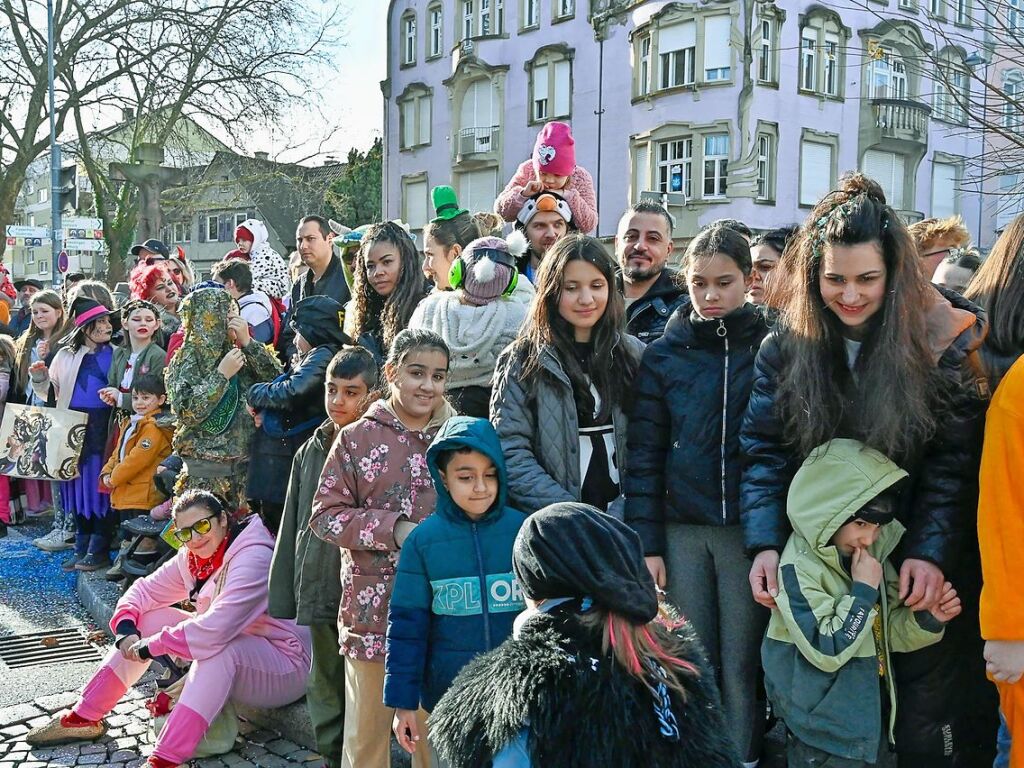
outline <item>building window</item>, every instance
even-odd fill
[[[539,0],[522,0],[522,29],[529,29],[539,26],[540,11],[539,8]]]
[[[947,218],[957,214],[957,191],[959,187],[959,169],[956,164],[936,161],[933,165],[932,192],[931,197],[931,216],[938,218]]]
[[[823,89],[825,94],[831,96],[838,96],[839,92],[839,80],[838,75],[839,63],[838,59],[839,53],[839,43],[838,36],[828,33],[825,36],[825,43],[823,52],[824,62],[824,76]]]
[[[833,147],[828,144],[802,140],[800,150],[800,166],[799,205],[812,207],[833,188],[832,170],[833,164]]]
[[[440,5],[436,5],[429,8],[430,31],[430,57],[436,57],[441,55],[443,50],[443,10]]]
[[[1019,31],[1024,25],[1024,18],[1021,7],[1022,0],[1008,0],[1007,21],[1008,30],[1012,32]]]
[[[219,219],[217,215],[207,215],[205,224],[206,234],[206,240],[209,242],[217,242],[219,239]]]
[[[499,76],[479,75],[470,80],[468,75],[456,89],[453,113],[459,115],[453,138],[453,152],[457,162],[470,158],[476,159],[499,150],[502,110],[503,79]]]
[[[772,200],[773,158],[773,136],[766,134],[759,134],[757,140],[758,146],[757,169],[757,200]]]
[[[403,217],[411,229],[422,229],[428,221],[428,192],[427,183],[425,179],[413,181],[403,180]]]
[[[759,46],[758,75],[758,80],[763,83],[775,82],[773,62],[773,22],[769,19],[761,19],[761,36]]]
[[[692,196],[692,164],[693,142],[691,137],[657,143],[657,191],[664,193],[681,193],[688,201]]]
[[[649,34],[642,36],[640,43],[640,55],[638,73],[639,77],[638,90],[640,96],[649,94],[650,89],[651,39]]]
[[[462,16],[462,39],[470,39],[473,35],[475,17],[475,13],[474,9],[475,5],[474,0],[463,0],[462,7],[463,11]]]
[[[817,34],[815,29],[805,28],[801,34],[801,55],[800,88],[805,91],[815,91],[817,79]]]
[[[1024,107],[1021,103],[1021,99],[1024,94],[1024,77],[1016,73],[1005,80],[1003,91],[1005,100],[1002,106],[1003,116],[1002,123],[1004,128],[1019,131],[1024,125]]]
[[[491,34],[491,17],[492,11],[491,4],[491,0],[480,0],[479,33],[482,37]]]
[[[49,201],[49,188],[45,186],[39,188],[38,193],[38,203],[45,203]]]
[[[871,97],[905,100],[907,96],[907,76],[905,63],[898,53],[891,51],[886,51],[871,60],[868,70],[868,80]]]
[[[704,158],[703,197],[707,199],[725,197],[727,189],[727,183],[729,140],[728,134],[712,134],[704,137]]]
[[[904,187],[905,159],[903,155],[895,153],[876,150],[868,150],[864,155],[862,170],[865,174],[879,183],[889,204],[896,209],[904,209]]]
[[[970,0],[956,0],[955,22],[959,25],[968,26],[971,22],[971,15]]]
[[[410,14],[403,17],[403,65],[410,65],[415,63],[416,55],[416,19],[415,15]]]
[[[929,14],[934,17],[944,18],[945,14],[945,0],[929,0]]]
[[[239,212],[234,215],[234,227],[233,231],[237,229],[241,224],[250,217],[244,212]]]
[[[731,46],[731,17],[727,15],[709,17],[705,19],[703,32],[704,44],[703,54],[704,58],[704,82],[717,82],[731,80],[732,51]]]
[[[695,75],[696,23],[691,21],[660,29],[658,39],[660,78],[659,76],[660,88],[665,89],[677,86],[695,84]]]
[[[191,243],[191,222],[175,222],[173,225],[173,242],[178,243]]]
[[[398,99],[401,140],[400,144],[401,150],[431,144],[431,120],[432,92],[421,85],[409,87]]]
[[[497,168],[488,168],[481,170],[457,174],[458,184],[458,199],[461,205],[472,211],[489,210],[493,207],[495,198],[497,194]]]
[[[571,116],[571,57],[563,53],[544,52],[530,64],[532,91],[530,95],[531,112],[531,122],[540,122],[557,118],[566,118]]]
[[[553,4],[555,13],[555,19],[560,20],[570,18],[575,15],[575,0],[554,0]]]

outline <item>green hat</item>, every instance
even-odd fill
[[[433,206],[435,210],[436,216],[430,223],[438,223],[442,221],[450,220],[461,214],[468,213],[468,209],[460,209],[454,189],[450,186],[438,186],[433,188],[432,193]]]

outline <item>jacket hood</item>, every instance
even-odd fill
[[[828,542],[834,534],[869,501],[907,477],[907,473],[884,455],[853,439],[835,439],[813,450],[794,477],[788,494],[787,513],[795,532],[802,537],[820,554],[826,558],[838,551]],[[888,555],[904,529],[897,521],[885,525],[873,549]]]
[[[668,297],[672,299],[687,293],[686,287],[678,282],[681,276],[679,272],[673,268],[666,265],[655,281],[637,301],[648,300],[659,297]],[[620,271],[616,277],[616,283],[621,293],[624,288],[624,282]]]
[[[250,252],[265,246],[269,243],[269,234],[265,225],[262,221],[254,219],[247,219],[237,226],[246,228],[253,236],[253,245]]]
[[[245,551],[251,548],[265,547],[273,552],[275,543],[273,538],[258,516],[252,515],[241,522],[241,527],[238,533],[228,546],[224,556],[225,564],[238,557]]]
[[[389,399],[379,399],[371,404],[363,417],[372,420],[399,432],[411,431],[401,420],[390,404]],[[423,431],[430,431],[438,428],[457,413],[446,399],[442,399],[441,403],[434,411],[429,422]]]
[[[926,312],[926,330],[929,346],[936,362],[948,353],[954,354],[959,358],[956,362],[980,348],[985,340],[988,330],[987,315],[982,308],[955,292],[939,286],[934,286],[934,302]]]
[[[497,499],[483,518],[484,522],[506,506],[508,482],[503,454],[497,433],[488,420],[463,416],[455,416],[446,421],[428,448],[426,459],[437,495],[437,512],[452,520],[467,520],[465,516],[455,504],[441,479],[438,459],[441,452],[467,447],[484,454],[493,462],[498,473],[499,485]]]

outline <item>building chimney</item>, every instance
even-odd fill
[[[265,161],[269,161],[269,153],[266,151],[255,151],[254,154],[254,158],[258,160]]]

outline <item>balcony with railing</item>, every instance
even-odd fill
[[[874,98],[870,100],[871,119],[869,128],[874,134],[873,140],[869,140],[868,144],[874,144],[884,139],[891,139],[927,145],[928,139],[929,117],[932,110],[928,105],[913,100],[886,98]]]
[[[493,126],[469,127],[461,129],[456,133],[454,152],[456,163],[465,160],[481,159],[481,156],[497,152],[499,147],[500,133],[500,126],[492,125]]]

